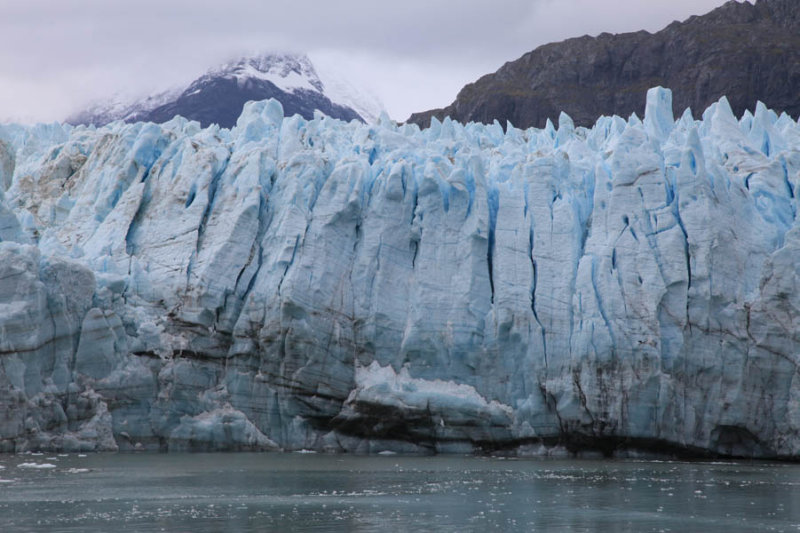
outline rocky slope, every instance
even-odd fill
[[[214,123],[226,128],[233,127],[247,101],[274,98],[281,102],[288,116],[296,113],[310,120],[316,110],[334,118],[375,122],[383,109],[381,104],[365,93],[357,91],[352,85],[331,73],[323,80],[307,56],[287,54],[267,54],[241,58],[213,69],[184,88],[171,90],[132,102],[109,101],[99,103],[66,119],[69,124],[85,124],[104,125],[116,120],[129,122],[148,121],[163,123],[178,115],[200,122],[203,127]]]
[[[487,123],[497,120],[504,126],[508,120],[517,127],[543,127],[547,119],[555,121],[562,110],[568,113],[578,125],[591,126],[600,115],[641,115],[644,109],[644,93],[650,87],[659,85],[673,89],[675,111],[679,113],[688,107],[698,113],[725,94],[737,116],[760,101],[779,112],[784,111],[797,118],[800,113],[800,13],[796,0],[760,0],[754,5],[733,0],[703,16],[694,16],[683,22],[675,22],[653,35],[645,31],[614,35],[605,33],[595,37],[585,36],[539,47],[462,89],[453,103],[445,108],[413,114],[408,121],[426,127],[433,115],[441,120],[446,116],[465,123],[471,121]]]
[[[557,128],[521,130],[445,121],[421,132],[415,125],[345,123],[321,116],[287,118],[276,100],[249,104],[231,131],[176,119],[163,124],[117,124],[99,130],[58,126],[0,126],[0,450],[153,449],[307,449],[356,452],[403,451],[464,452],[501,449],[524,453],[590,449],[610,453],[629,448],[756,457],[800,458],[800,230],[796,216],[800,183],[800,124],[761,107],[737,120],[724,99],[708,108],[700,122],[686,114],[674,122],[669,91],[652,90],[644,119],[603,118],[589,131],[562,115]]]

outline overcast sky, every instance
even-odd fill
[[[391,2],[374,0],[0,0],[0,121],[56,121],[89,102],[116,94],[134,96],[167,89],[190,81],[211,67],[241,54],[277,50],[305,52],[315,61],[379,96],[392,118],[404,121],[411,112],[448,105],[465,84],[540,45],[579,35],[640,30],[657,31],[671,22],[718,7],[725,0],[404,0]]]

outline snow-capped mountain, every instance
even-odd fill
[[[103,125],[119,119],[128,122],[145,121],[164,122],[178,115],[198,121],[204,126],[214,123],[224,127],[233,127],[246,101],[273,98],[281,102],[287,115],[298,114],[308,119],[318,110],[332,117],[347,120],[355,119],[374,124],[382,110],[382,105],[375,96],[357,88],[335,72],[326,69],[322,77],[306,55],[270,53],[236,59],[212,69],[185,87],[174,88],[134,101],[118,98],[96,104],[67,118],[68,123]]]

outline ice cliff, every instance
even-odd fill
[[[800,239],[795,192],[800,185],[800,125],[785,114],[778,116],[761,105],[737,120],[724,98],[695,120],[689,112],[674,121],[669,90],[650,90],[645,118],[601,117],[592,129],[575,127],[567,115],[542,130],[436,121],[422,132],[414,125],[345,123],[322,116],[286,118],[277,101],[250,102],[231,131],[177,119],[161,125],[115,123],[100,129],[54,125],[0,126],[0,449],[308,449],[351,452],[512,450],[641,448],[756,457],[800,458]]]

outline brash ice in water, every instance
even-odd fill
[[[612,461],[502,460],[497,458],[372,456],[368,457],[284,454],[111,454],[93,454],[86,457],[0,456],[0,520],[4,533],[38,530],[56,532],[147,531],[189,531],[200,533],[219,531],[350,531],[354,532],[415,531],[530,531],[709,532],[797,531],[800,527],[800,467],[796,465]],[[52,469],[20,468],[25,463],[54,464]]]

